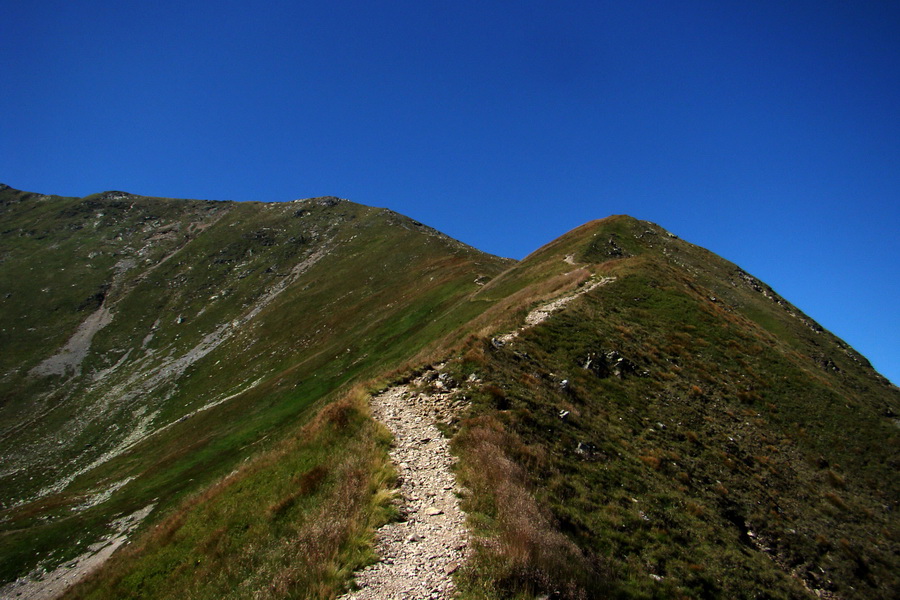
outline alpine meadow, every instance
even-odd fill
[[[112,191],[74,199],[1,187],[0,201],[0,597],[88,599],[352,598],[577,599],[893,599],[900,595],[900,392],[858,353],[749,272],[651,223],[620,215],[588,222],[517,261],[487,254],[395,212],[329,196],[274,203],[179,200]]]

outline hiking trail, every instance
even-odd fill
[[[454,460],[449,451],[449,442],[436,427],[435,422],[447,420],[463,405],[455,399],[448,377],[433,370],[427,372],[410,384],[395,386],[373,397],[371,401],[373,416],[387,427],[395,437],[390,454],[399,475],[400,510],[404,520],[387,524],[377,532],[376,551],[381,560],[356,574],[356,584],[360,589],[341,596],[341,600],[379,600],[448,599],[454,597],[456,589],[451,576],[465,560],[468,543],[464,514],[460,509],[455,479],[451,470]],[[430,382],[433,393],[415,392],[413,388]]]

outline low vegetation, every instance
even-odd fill
[[[665,241],[646,224],[619,218],[590,232],[595,240],[615,239],[614,258],[596,254],[607,242],[588,245],[597,270],[617,281],[594,290],[542,324],[523,331],[511,344],[499,345],[489,337],[471,339],[452,366],[458,379],[470,380],[471,416],[461,424],[455,438],[461,458],[460,474],[473,491],[468,506],[482,542],[465,580],[472,598],[502,598],[550,596],[570,598],[807,598],[818,593],[844,598],[890,598],[898,592],[896,519],[898,434],[887,407],[896,404],[897,390],[869,369],[859,367],[859,357],[773,293],[765,297],[750,284],[742,289],[712,275],[738,268],[682,242]],[[671,250],[658,255],[648,243],[634,244],[641,234]],[[832,357],[824,369],[819,355]],[[765,308],[767,324],[757,317]]]
[[[178,201],[111,192],[82,199],[42,196],[0,189],[4,233],[0,243],[4,310],[0,312],[4,367],[0,377],[0,450],[4,466],[0,479],[0,581],[8,581],[36,568],[51,569],[75,557],[107,533],[110,521],[154,503],[146,528],[233,471],[246,460],[270,450],[352,385],[395,370],[438,338],[463,324],[473,313],[464,298],[507,266],[508,261],[480,253],[397,214],[330,198],[279,204]],[[101,309],[110,312],[109,322],[93,331],[80,360],[53,374],[33,370],[62,349],[88,317]]]
[[[408,381],[422,365],[449,360],[444,370],[470,402],[462,418],[442,425],[452,441],[474,541],[472,560],[455,574],[463,597],[488,600],[534,598],[895,598],[900,592],[898,392],[857,353],[743,270],[646,222],[617,216],[583,225],[517,263],[480,253],[400,215],[327,197],[281,204],[176,201],[112,192],[81,199],[43,196],[0,188],[0,302],[0,457],[0,581],[64,564],[107,533],[112,520],[152,504],[156,508],[133,537],[102,569],[67,593],[69,598],[333,598],[345,588],[354,569],[371,560],[373,528],[396,516],[390,500],[394,475],[386,454],[390,437],[367,413],[367,393],[392,381]],[[525,328],[526,314],[552,299],[586,291],[544,321]],[[615,278],[603,286],[586,287],[600,277]]]
[[[308,424],[299,428],[270,450],[253,458],[218,482],[186,500],[114,558],[104,571],[75,587],[66,597],[88,599],[140,597],[165,598],[330,598],[341,591],[353,569],[371,560],[370,548],[373,529],[394,514],[386,490],[392,487],[392,468],[386,461],[387,433],[367,416],[366,393],[360,389],[328,405]]]

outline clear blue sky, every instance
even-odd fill
[[[0,38],[0,181],[24,190],[79,196],[110,189],[158,196],[270,201],[331,194],[405,213],[485,251],[518,258],[586,220],[623,213],[652,221],[743,266],[869,357],[883,374],[900,383],[900,2],[792,1],[438,2],[54,1],[6,2],[0,8],[4,34]]]

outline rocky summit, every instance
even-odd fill
[[[115,190],[78,199],[0,188],[0,598],[659,598],[884,599],[900,597],[900,393],[860,355],[751,273],[648,222],[618,215],[585,224],[518,261],[488,255],[401,215],[328,196],[281,203],[200,201],[145,197]]]

